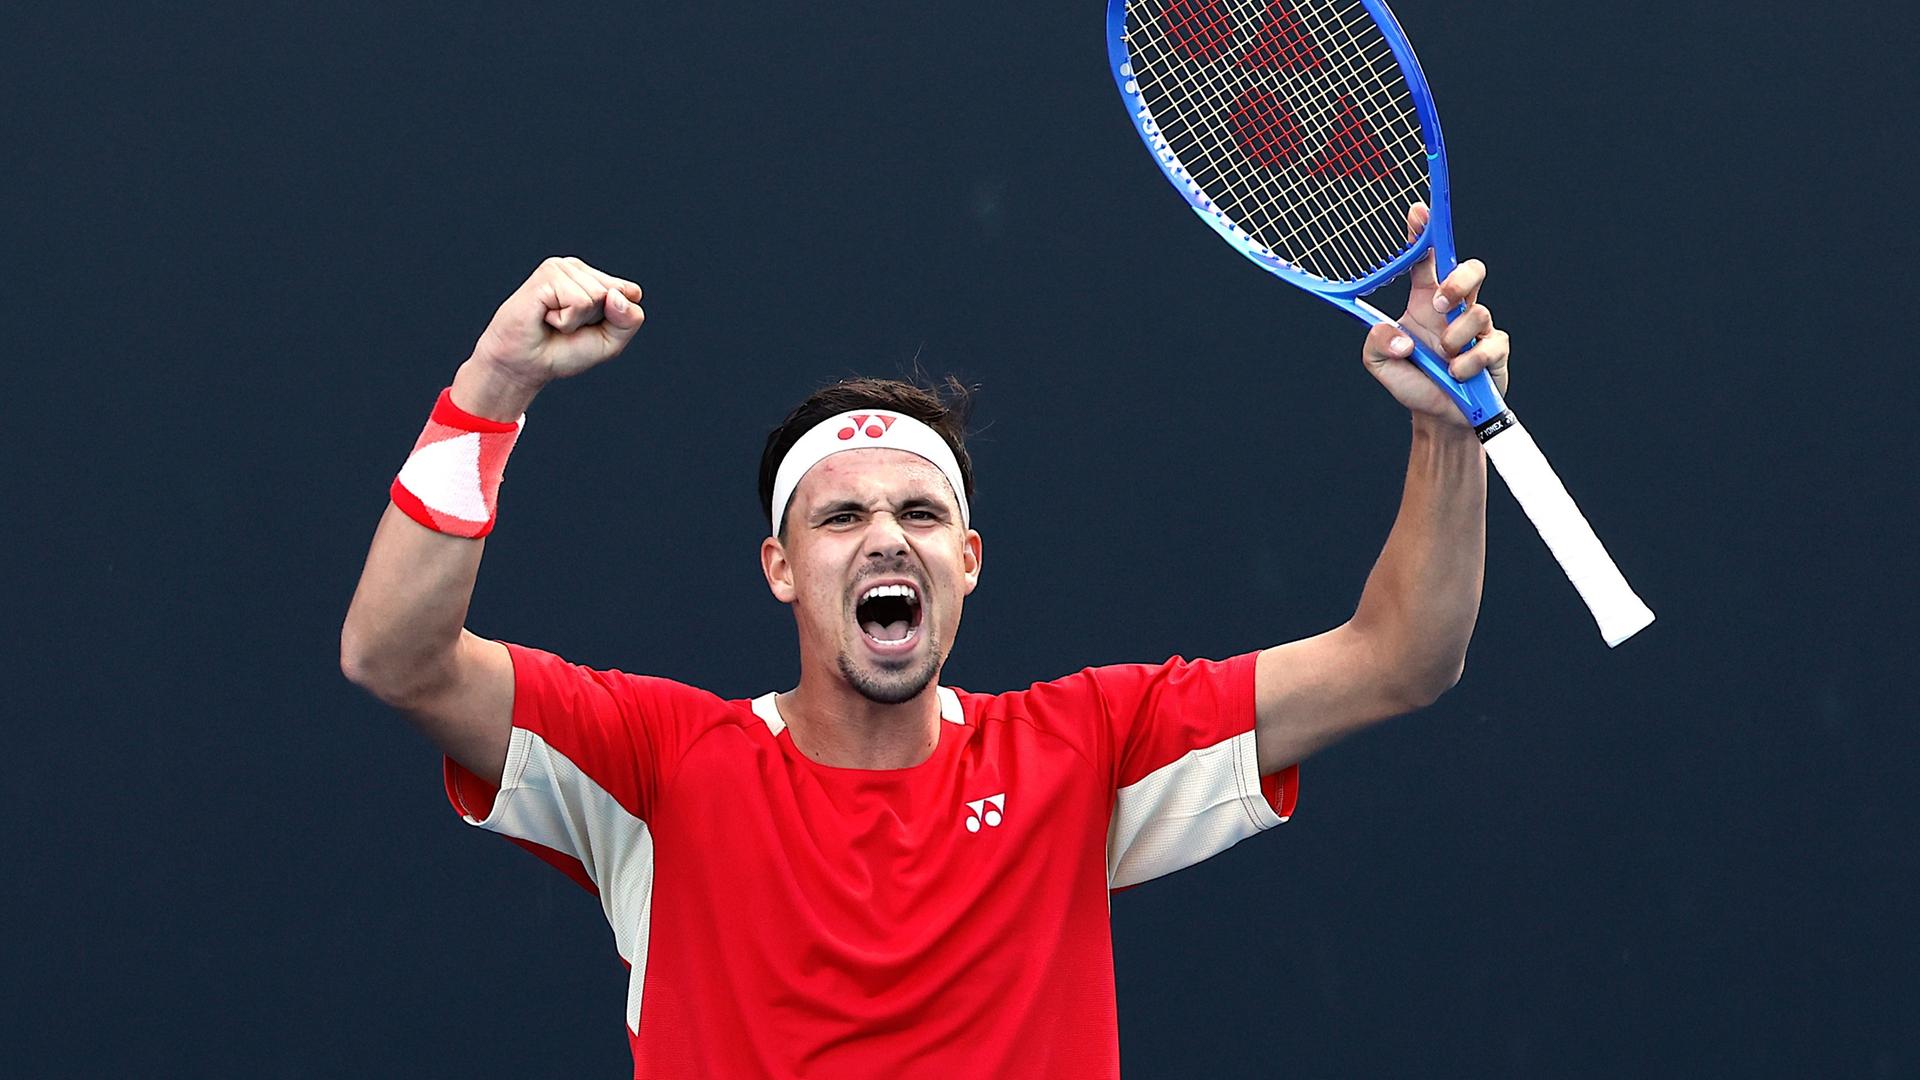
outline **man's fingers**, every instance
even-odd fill
[[[1441,340],[1445,355],[1452,356],[1467,348],[1470,343],[1487,335],[1493,328],[1491,313],[1484,305],[1474,304],[1448,325],[1442,333]]]
[[[550,280],[541,282],[536,288],[534,294],[535,298],[541,305],[543,318],[547,313],[559,310],[565,306],[558,298],[554,283]]]
[[[1470,259],[1458,265],[1450,274],[1445,281],[1438,284],[1432,303],[1435,311],[1444,313],[1461,304],[1472,305],[1477,302],[1477,298],[1486,276],[1485,265],[1479,259]]]
[[[1437,279],[1434,252],[1429,248],[1410,270],[1410,285],[1415,298],[1427,293],[1433,310],[1438,313],[1445,313],[1462,304],[1471,305],[1475,303],[1485,278],[1485,265],[1475,258],[1457,265],[1443,282]],[[1425,232],[1430,223],[1430,210],[1424,203],[1416,202],[1409,206],[1406,217],[1408,242],[1416,240]]]
[[[1436,280],[1436,258],[1431,246],[1411,268],[1408,308],[1400,323],[1418,329],[1422,338],[1447,360],[1449,372],[1455,380],[1467,380],[1485,370],[1504,394],[1506,384],[1509,343],[1507,335],[1493,326],[1490,311],[1477,301],[1486,276],[1486,266],[1478,260],[1467,260],[1452,269],[1444,281]],[[1393,388],[1401,379],[1388,362],[1411,355],[1412,343],[1397,326],[1376,326],[1370,331],[1362,354],[1369,368]],[[1410,204],[1406,216],[1408,242],[1418,241],[1431,226],[1431,210],[1422,202]],[[1440,318],[1457,308],[1464,308],[1459,317],[1443,324]],[[1403,403],[1410,400],[1395,389]]]
[[[583,302],[592,301],[577,279],[568,272],[565,259],[553,257],[543,261],[536,274],[536,279],[541,282],[540,293],[550,310],[557,311],[577,306]]]
[[[643,291],[638,284],[628,280],[615,277],[608,277],[607,282],[610,289],[621,294],[628,302],[637,303],[643,298]]]
[[[617,354],[633,336],[644,321],[644,313],[638,304],[640,289],[637,284],[604,274],[578,258],[568,257],[558,261],[557,271],[573,284],[589,304],[581,311],[568,310],[566,314],[571,324],[560,328],[569,331],[581,326],[595,325],[606,344],[605,356]]]
[[[564,333],[601,321],[606,315],[606,304],[609,294],[618,294],[628,302],[628,307],[635,310],[643,294],[639,284],[600,271],[576,257],[553,257],[543,262],[537,275],[541,282],[534,293],[543,307],[544,322]]]
[[[1424,290],[1432,290],[1436,285],[1435,260],[1433,251],[1429,248],[1411,269],[1409,280],[1411,288],[1416,294]],[[1430,213],[1424,202],[1415,202],[1409,206],[1406,219],[1408,241],[1413,241],[1423,234],[1429,222]]]
[[[607,290],[591,278],[573,271],[564,259],[551,259],[542,267],[555,299],[544,320],[556,330],[566,333],[600,320],[602,313],[601,304]]]
[[[600,316],[605,297],[609,290],[598,276],[577,259],[562,259],[558,270],[572,281],[586,298],[591,307],[590,317],[585,321],[592,322]]]
[[[1507,365],[1510,349],[1510,340],[1505,331],[1492,330],[1480,338],[1472,349],[1452,359],[1449,364],[1449,372],[1457,380],[1464,381],[1484,370],[1492,375],[1497,386],[1504,394],[1507,374]]]
[[[605,273],[574,257],[568,257],[564,261],[577,279],[585,277],[597,282],[607,290],[619,292],[629,300],[638,303],[642,298],[642,291],[637,283]]]

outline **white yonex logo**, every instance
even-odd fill
[[[983,820],[988,827],[997,827],[1003,821],[1003,812],[1006,796],[1004,792],[986,798],[967,802],[966,805],[971,813],[965,822],[966,829],[970,832],[976,833],[980,830]]]

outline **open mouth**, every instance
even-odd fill
[[[905,649],[917,638],[923,611],[920,594],[916,586],[905,583],[890,583],[872,586],[859,595],[855,608],[855,619],[863,634],[873,646],[882,651]]]

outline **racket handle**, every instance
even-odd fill
[[[1484,447],[1492,463],[1590,609],[1608,646],[1615,647],[1651,623],[1655,616],[1630,587],[1527,430],[1516,420],[1487,436]]]

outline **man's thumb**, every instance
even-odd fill
[[[1369,368],[1377,370],[1392,361],[1404,359],[1412,354],[1412,341],[1401,327],[1391,323],[1376,324],[1369,332],[1363,346],[1363,361]]]
[[[608,291],[604,309],[604,325],[611,335],[623,341],[633,335],[644,321],[645,315],[641,307],[616,288]]]

